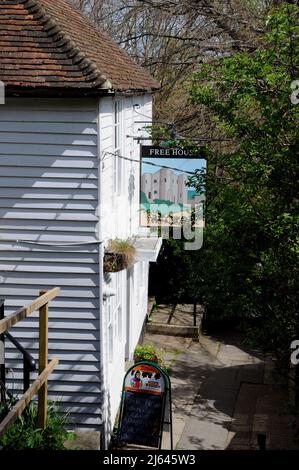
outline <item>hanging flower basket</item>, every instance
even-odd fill
[[[104,272],[112,273],[121,271],[127,269],[133,265],[135,261],[135,248],[127,241],[117,240],[110,240],[107,248],[104,255]]]
[[[125,254],[109,252],[106,252],[104,256],[104,272],[109,272],[111,273],[120,271],[128,268],[129,267],[127,258]]]

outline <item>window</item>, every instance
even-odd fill
[[[164,178],[165,184],[167,182],[167,178]]]
[[[114,106],[114,153],[120,155],[121,155],[121,144],[122,128],[121,124],[122,110],[120,101],[115,101]],[[116,195],[120,195],[122,190],[123,168],[123,159],[116,156],[114,158],[114,188]]]
[[[114,346],[113,335],[113,327],[112,308],[112,303],[111,298],[108,298],[106,302],[107,302],[106,306],[107,316],[108,336],[108,350],[109,362],[113,361]]]
[[[117,278],[117,286],[116,307],[115,311],[116,315],[116,319],[115,320],[117,324],[117,337],[120,342],[122,339],[122,287],[121,283],[122,281],[121,276],[122,278],[122,273],[118,273]]]
[[[116,353],[117,349],[117,342],[121,342],[123,339],[123,322],[122,285],[122,273],[118,273],[112,276],[110,288],[115,291],[116,295],[108,298],[106,301],[107,329],[108,329],[108,350],[109,362],[111,363],[117,359]]]
[[[158,180],[154,179],[154,183],[157,183],[157,181]]]
[[[108,327],[108,336],[109,348],[108,352],[109,356],[109,362],[113,362],[113,348],[114,344],[113,337],[113,327],[111,323]]]
[[[140,274],[139,267],[140,263],[136,263],[134,267],[134,290],[135,288],[136,302],[138,306],[140,302],[140,276],[139,278]]]
[[[118,310],[118,340],[121,341],[122,341],[122,310],[121,305],[119,305]]]
[[[145,263],[141,262],[139,264],[139,282],[140,288],[143,288],[145,280],[144,264]]]
[[[157,191],[154,191],[154,194],[157,194]]]
[[[142,262],[140,262],[135,264],[134,271],[134,287],[136,294],[136,302],[138,306],[142,300],[142,293],[144,292],[145,278],[145,264]]]

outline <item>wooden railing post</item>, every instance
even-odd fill
[[[39,309],[39,374],[42,374],[48,365],[48,302]],[[40,428],[45,429],[47,422],[47,381],[45,381],[38,394],[38,423]],[[48,291],[41,291],[40,296],[46,293]]]
[[[59,358],[54,358],[48,365],[48,306],[49,302],[57,297],[60,293],[60,288],[56,287],[48,291],[44,291],[40,292],[40,296],[29,304],[19,309],[1,320],[0,316],[0,335],[7,332],[10,328],[28,317],[34,312],[39,310],[39,375],[34,382],[18,402],[16,403],[8,414],[0,424],[0,438],[3,436],[16,420],[23,412],[35,395],[38,393],[38,422],[40,427],[44,429],[47,424],[47,384],[49,376],[59,363]],[[4,314],[3,309],[0,313]]]

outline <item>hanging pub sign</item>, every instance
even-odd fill
[[[124,380],[117,440],[117,447],[127,444],[141,445],[146,447],[161,448],[162,438],[166,415],[169,417],[169,422],[171,429],[171,447],[172,445],[172,428],[170,379],[164,370],[156,364],[151,362],[141,362],[136,364],[128,370]],[[166,406],[169,407],[166,414]]]
[[[192,148],[172,148],[157,146],[145,146],[141,145],[141,158],[199,158],[196,155],[196,151]]]
[[[200,158],[199,149],[174,147],[148,146],[141,145],[141,169],[140,192],[140,225],[143,227],[180,227],[189,225],[193,228],[198,228],[202,229],[204,225],[203,218],[203,207],[204,195],[197,192],[190,179],[197,172],[205,171],[206,165],[206,160]]]

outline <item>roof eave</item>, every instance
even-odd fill
[[[106,96],[114,94],[113,90],[109,88],[80,87],[62,86],[57,86],[45,87],[37,85],[38,86],[17,86],[7,85],[5,89],[5,95],[8,97],[32,97],[36,98],[49,97],[90,97],[95,97]]]
[[[144,87],[146,86],[134,87],[130,88],[122,87],[116,87],[114,90],[115,92],[125,94],[131,94],[146,93],[151,94],[157,92],[161,89],[161,85],[159,84],[151,86]]]
[[[19,85],[13,85],[9,84],[5,86],[6,96],[10,97],[13,96],[42,97],[73,96],[77,97],[80,96],[82,97],[114,95],[116,93],[126,95],[151,94],[160,90],[160,86],[150,87],[142,87],[129,89],[124,87],[122,88],[118,87],[114,88],[110,81],[106,80],[100,87],[92,85],[86,86],[72,86],[62,83],[58,85],[48,86],[43,86],[39,84],[33,85],[27,85],[23,84]]]

